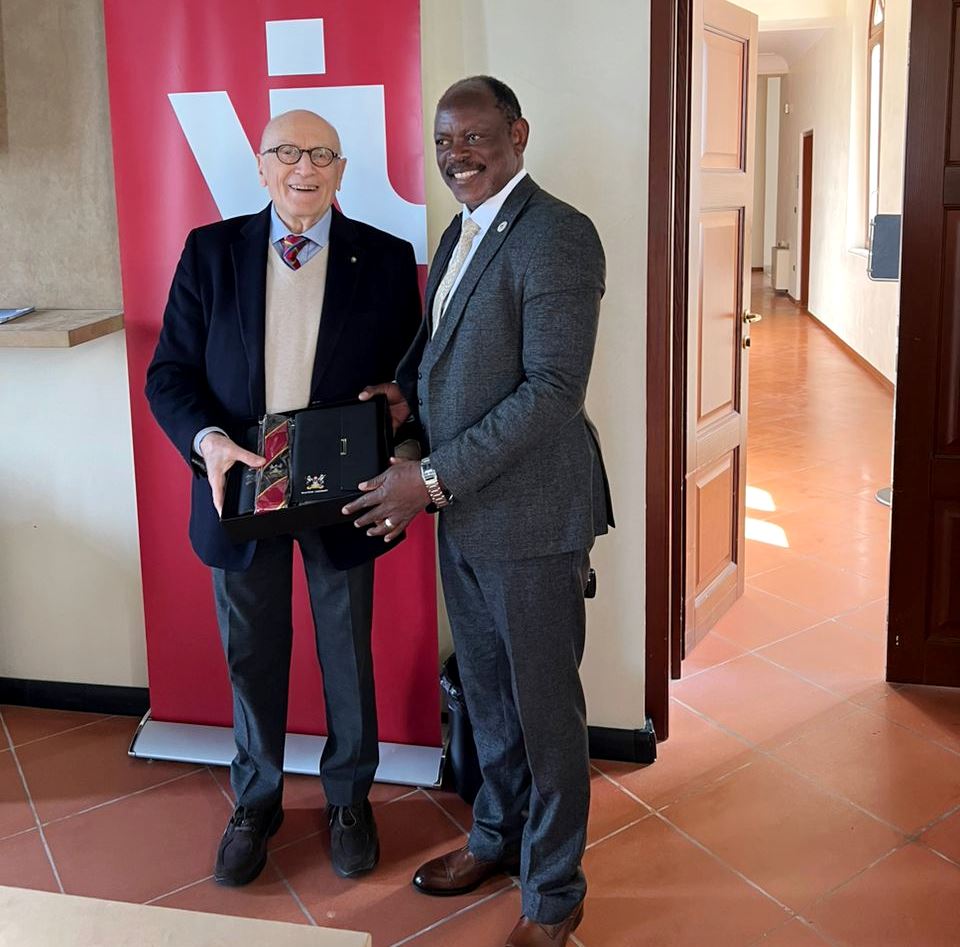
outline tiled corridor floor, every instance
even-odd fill
[[[766,320],[753,329],[748,473],[750,486],[746,593],[685,663],[684,678],[673,687],[671,736],[649,768],[597,762],[585,869],[591,891],[576,942],[587,947],[702,947],[852,945],[859,947],[941,947],[960,945],[960,692],[883,685],[888,512],[872,496],[889,479],[892,397],[789,302],[761,291],[755,301]],[[419,862],[463,841],[470,811],[452,796],[384,785],[374,790],[384,854],[378,870],[363,881],[340,881],[328,868],[318,780],[290,778],[286,795],[287,816],[262,879],[244,890],[219,889],[210,878],[215,843],[231,810],[225,770],[131,760],[124,754],[136,722],[131,719],[3,707],[0,759],[0,883],[207,911],[370,930],[376,946],[500,947],[519,913],[518,889],[506,879],[460,899],[432,899],[414,893],[408,881]]]

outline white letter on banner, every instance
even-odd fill
[[[226,91],[190,93],[174,93],[167,95],[222,218],[227,218],[257,212],[267,205],[268,197],[259,182],[255,156]]]
[[[356,86],[270,90],[270,104],[272,117],[293,109],[307,109],[322,116],[337,128],[348,165],[337,200],[345,214],[409,241],[413,245],[418,263],[425,264],[427,260],[426,206],[407,202],[394,191],[387,174],[384,87],[380,85]]]
[[[271,116],[296,108],[305,108],[324,116],[338,129],[349,164],[338,199],[344,213],[409,241],[414,247],[417,263],[427,263],[426,206],[406,201],[395,192],[387,176],[384,90],[382,85],[270,90]],[[171,94],[167,95],[222,218],[258,212],[265,206],[267,196],[260,185],[254,154],[226,91]]]
[[[325,74],[324,22],[322,18],[292,20],[266,21],[266,40],[268,76],[305,75]]]

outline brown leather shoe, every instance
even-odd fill
[[[420,867],[415,874],[412,882],[415,888],[424,893],[436,896],[452,896],[466,893],[475,889],[488,879],[498,874],[516,872],[519,866],[516,857],[494,861],[481,861],[474,856],[467,846],[464,847],[427,862]]]
[[[541,924],[522,917],[508,938],[505,947],[562,947],[568,943],[569,936],[579,925],[583,918],[583,903],[581,902],[568,917],[555,925]]]

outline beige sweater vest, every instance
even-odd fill
[[[319,251],[297,270],[290,269],[273,247],[269,248],[266,281],[265,367],[266,410],[270,413],[300,409],[308,405],[324,295],[328,258],[328,246]]]

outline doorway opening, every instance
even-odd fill
[[[650,324],[647,394],[670,390],[666,410],[654,396],[650,432],[662,424],[669,456],[651,447],[647,475],[668,468],[667,485],[649,484],[652,514],[647,542],[667,539],[666,565],[648,575],[648,702],[659,736],[667,722],[655,712],[669,697],[668,670],[692,674],[774,645],[797,636],[809,639],[799,671],[828,676],[842,661],[842,636],[851,631],[855,642],[870,637],[870,676],[883,680],[890,514],[873,496],[890,478],[899,285],[869,282],[864,220],[868,213],[898,215],[903,191],[904,97],[896,95],[901,111],[871,125],[869,110],[879,101],[873,64],[884,63],[884,81],[906,84],[909,9],[895,28],[887,23],[885,43],[899,42],[903,50],[868,56],[866,22],[861,60],[850,63],[850,88],[810,91],[805,78],[821,58],[835,66],[846,30],[822,23],[795,71],[781,71],[780,138],[792,143],[781,151],[775,241],[765,224],[762,252],[786,249],[792,265],[786,294],[775,292],[772,258],[751,274],[749,220],[724,219],[723,212],[757,203],[730,196],[731,180],[751,167],[755,91],[735,86],[744,76],[757,77],[756,37],[737,33],[732,4],[720,3],[695,44],[693,15],[702,5],[679,0],[676,19],[654,10],[654,51],[658,26],[674,32],[675,57],[668,56],[667,110],[673,194],[666,208],[653,197],[659,154],[651,153],[651,241],[662,226],[670,252],[665,282],[651,278],[649,301],[671,311],[674,327],[661,338]],[[763,617],[765,638],[716,634],[733,610],[750,611],[749,599],[760,600],[781,622]],[[701,608],[722,579],[728,599],[733,570],[743,570],[742,590],[731,607]],[[750,420],[743,442],[718,433],[718,418],[731,429],[738,413]],[[736,484],[744,470],[742,532],[737,534]],[[714,186],[707,174],[725,172],[714,205],[702,199]],[[747,269],[742,291],[724,274],[739,263]],[[716,86],[698,87],[700,63]],[[650,94],[663,94],[654,65]],[[684,527],[682,548],[674,541],[678,519]],[[715,110],[727,103],[730,117],[718,120]],[[841,93],[850,95],[849,107],[838,108]],[[883,352],[874,345],[881,334],[889,344]],[[829,642],[813,639],[841,629]],[[715,314],[728,320],[721,334]],[[726,293],[725,313],[716,301]],[[671,630],[665,643],[658,630]]]

